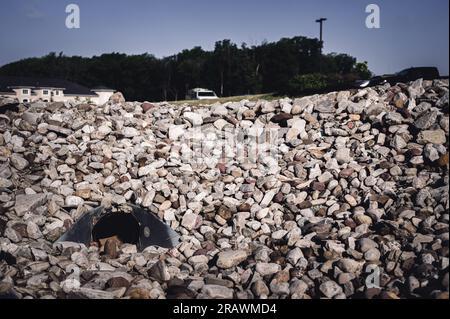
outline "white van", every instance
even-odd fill
[[[189,90],[186,96],[186,98],[187,100],[192,99],[198,100],[211,99],[219,99],[214,91],[202,88],[195,88],[190,90]]]

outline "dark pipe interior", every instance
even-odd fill
[[[94,241],[97,241],[101,239],[116,236],[123,242],[137,245],[139,241],[139,224],[133,215],[128,213],[109,213],[99,219],[97,223],[93,226],[92,235]]]

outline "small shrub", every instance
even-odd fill
[[[353,83],[360,78],[358,74],[354,73],[342,74],[335,73],[327,74],[314,73],[310,74],[299,75],[295,76],[288,84],[285,92],[281,92],[291,95],[303,95],[318,94],[326,92],[333,91],[345,90],[351,88]]]
[[[328,84],[327,76],[323,74],[315,73],[313,74],[308,74],[295,76],[288,84],[288,90],[293,93],[298,92],[313,91],[317,90],[318,91],[322,90],[326,88]]]

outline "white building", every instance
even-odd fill
[[[115,91],[105,87],[101,87],[90,89],[78,84],[65,80],[21,77],[0,76],[0,95],[10,97],[16,98],[22,103],[38,101],[51,102],[58,102],[73,101],[89,103],[100,105],[106,103]]]

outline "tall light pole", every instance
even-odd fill
[[[316,22],[320,24],[320,50],[319,65],[319,69],[321,73],[321,62],[322,58],[323,40],[323,22],[327,20],[327,18],[321,18],[316,20]]]
[[[320,24],[320,41],[323,47],[323,22],[328,20],[326,19],[328,18],[319,18],[321,19],[317,19],[316,22]]]

